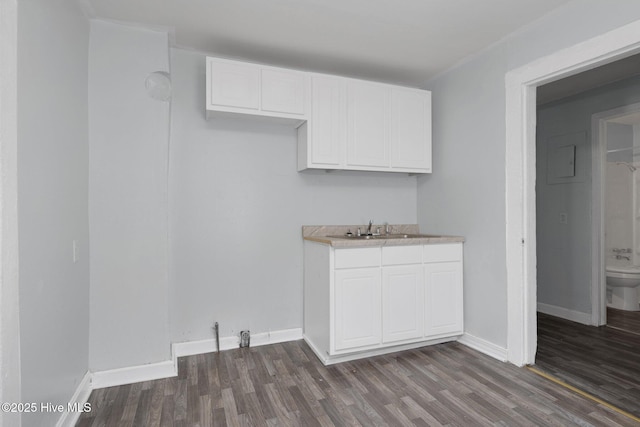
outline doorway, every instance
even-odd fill
[[[607,307],[605,267],[617,262],[631,266],[635,255],[632,229],[635,169],[633,153],[637,152],[633,125],[640,115],[640,76],[636,76],[537,106],[536,156],[537,162],[536,193],[537,296],[537,347],[535,369],[560,380],[631,414],[636,417],[640,416],[640,382],[637,378],[637,370],[640,365],[640,336],[605,327],[608,313],[619,314]],[[634,100],[639,103],[611,109]],[[591,295],[597,295],[596,304],[592,305]],[[591,281],[592,271],[598,272]],[[621,229],[612,230],[612,224]]]
[[[611,264],[611,269],[626,271],[632,266],[640,264],[640,215],[638,209],[640,205],[640,175],[638,171],[640,156],[640,102],[597,113],[592,116],[594,147],[597,157],[594,162],[598,161],[601,174],[593,179],[593,192],[600,191],[602,206],[593,205],[593,209],[601,209],[601,223],[594,227],[599,234],[599,253],[601,258],[591,260],[600,266],[600,279],[592,284],[592,293],[599,295],[600,306],[593,308],[598,321],[595,325],[606,325],[634,333],[640,334],[640,318],[638,297],[626,292],[608,290],[606,284],[606,266]],[[631,298],[636,301],[627,301]]]
[[[534,363],[537,345],[536,244],[535,186],[536,170],[535,136],[536,114],[536,87],[602,65],[630,56],[640,51],[640,20],[589,40],[580,44],[545,57],[507,73],[506,80],[506,244],[508,322],[507,351],[509,361],[520,366]]]

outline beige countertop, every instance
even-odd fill
[[[426,233],[423,234],[419,232],[419,228],[417,224],[410,224],[390,225],[390,233],[388,237],[385,234],[385,225],[373,225],[371,230],[375,232],[379,226],[381,230],[381,235],[372,237],[368,239],[352,237],[346,237],[345,232],[350,231],[355,235],[358,228],[364,233],[367,227],[366,225],[334,226],[302,226],[303,239],[329,245],[338,248],[355,247],[388,246],[397,246],[431,244],[464,242],[464,237],[458,236],[441,235]]]

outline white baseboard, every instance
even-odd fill
[[[537,311],[546,314],[561,318],[579,323],[586,325],[592,325],[591,313],[586,313],[552,305],[537,302]]]
[[[87,371],[78,386],[68,403],[72,405],[77,403],[77,407],[80,408],[88,401],[92,388],[92,374],[88,371]],[[77,421],[82,412],[78,411],[71,412],[65,411],[61,415],[55,427],[74,427]]]
[[[492,357],[503,362],[506,362],[508,358],[508,354],[507,349],[499,346],[483,339],[467,333],[465,333],[457,340],[462,344],[473,349]]]
[[[298,340],[303,338],[301,328],[290,329],[253,334],[250,339],[250,346],[253,347],[278,343]],[[172,346],[175,357],[179,357],[207,353],[213,352],[217,351],[215,339],[208,339],[206,340],[194,341],[178,343],[174,343]],[[220,338],[220,350],[227,350],[234,349],[239,347],[239,336],[232,336]]]
[[[94,389],[122,385],[171,377],[177,375],[176,364],[171,360],[161,362],[103,371],[94,372],[92,376],[92,388]]]
[[[172,360],[150,364],[96,372],[92,373],[91,388],[95,389],[171,377],[177,375],[177,359],[180,357],[208,353],[216,351],[216,344],[214,338],[205,340],[194,341],[172,344]],[[297,328],[253,334],[249,344],[253,347],[302,339],[302,328]],[[239,344],[239,337],[233,336],[220,338],[220,350],[228,350],[238,348]]]
[[[429,340],[391,346],[391,347],[376,348],[347,354],[330,356],[327,354],[322,352],[306,335],[304,339],[307,344],[312,350],[321,362],[326,366],[359,359],[403,351],[447,342],[456,341],[456,337],[446,337]]]

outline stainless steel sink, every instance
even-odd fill
[[[403,239],[412,238],[433,238],[442,237],[437,235],[419,234],[389,234],[382,237],[384,237],[390,239],[398,239],[405,238]]]
[[[352,235],[348,235],[345,234],[341,235],[328,236],[326,237],[335,238],[341,238],[358,240],[375,239],[385,238],[384,235],[367,235],[365,234],[358,236],[354,234]]]
[[[392,234],[370,235],[362,235],[358,236],[354,234],[352,235],[348,235],[344,235],[334,236],[327,236],[333,238],[341,238],[358,240],[379,239],[401,239],[424,238],[429,238],[442,237],[437,235],[417,234]]]

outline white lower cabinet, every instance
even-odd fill
[[[382,267],[382,333],[383,343],[389,343],[422,338],[424,329],[424,291],[423,268],[421,264],[413,265]]]
[[[425,264],[424,268],[425,286],[424,300],[425,314],[424,323],[426,336],[435,336],[453,333],[462,333],[463,329],[462,284],[462,261],[453,261],[451,262],[438,262]]]
[[[304,338],[321,360],[326,364],[453,340],[463,333],[463,308],[462,243],[336,249],[320,243],[305,240],[304,275]]]
[[[381,285],[379,267],[370,268],[337,270],[335,274],[335,350],[341,350],[379,344],[381,340]]]

